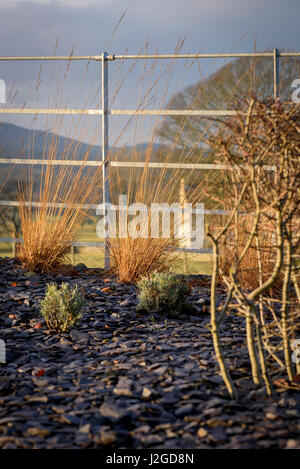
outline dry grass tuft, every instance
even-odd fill
[[[150,275],[153,271],[164,272],[168,271],[175,266],[178,261],[177,256],[170,256],[176,246],[174,240],[170,239],[163,239],[141,238],[135,239],[125,238],[111,242],[111,263],[112,273],[116,275],[121,282],[130,283],[136,283],[141,277]]]
[[[83,166],[77,173],[71,185],[70,180],[73,173],[71,168],[59,168],[54,176],[54,167],[50,165],[40,177],[41,187],[39,194],[34,195],[32,190],[33,182],[25,187],[20,187],[19,196],[20,205],[19,210],[23,243],[19,245],[17,255],[23,267],[28,270],[38,272],[50,272],[61,269],[65,264],[70,262],[69,255],[76,238],[78,230],[88,215],[84,205],[95,201],[97,195],[100,191],[98,170],[91,175],[83,174]]]
[[[74,230],[76,223],[76,213],[66,210],[63,215],[51,220],[46,207],[44,207],[35,214],[23,204],[20,208],[21,223],[24,242],[19,245],[17,255],[23,267],[28,270],[38,272],[50,272],[58,270],[68,261],[68,255],[74,242]]]
[[[44,164],[39,172],[34,172],[34,166],[30,166],[23,176],[18,188],[19,213],[23,243],[18,246],[17,256],[25,269],[38,272],[51,272],[61,269],[65,264],[70,262],[69,256],[71,248],[76,240],[77,231],[89,215],[87,205],[98,203],[101,192],[102,180],[101,175],[102,169],[101,162],[97,168],[84,166],[93,147],[83,155],[79,144],[74,148],[66,146],[63,150],[59,149],[60,137],[54,134],[50,141],[45,140],[44,158],[51,161]],[[50,163],[53,160],[62,160],[62,164],[58,166]],[[71,164],[81,159],[81,163],[78,167]]]

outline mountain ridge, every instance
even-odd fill
[[[68,159],[68,152],[72,155],[72,146],[77,153],[76,158],[88,153],[88,160],[97,160],[101,154],[102,149],[101,145],[94,145],[83,142],[77,139],[60,135],[54,132],[46,132],[38,129],[34,130],[14,124],[4,122],[0,122],[0,157],[5,158],[16,158],[20,157],[25,158],[39,157],[40,158],[47,155],[47,142],[57,141],[57,145],[56,152],[58,156],[64,154],[64,158]],[[130,150],[137,147],[142,154],[148,147],[150,143],[144,142],[136,145],[126,145],[119,147],[111,147],[110,150],[114,153],[119,152],[121,156],[123,151]],[[156,149],[160,147],[160,144],[154,144],[151,148]]]

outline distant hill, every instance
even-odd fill
[[[33,130],[9,123],[0,123],[0,153],[1,157],[21,157],[25,158],[32,155],[37,158],[48,152],[49,142],[57,141],[57,146],[56,151],[58,159],[64,154],[72,149],[78,148],[78,157],[89,151],[89,159],[97,159],[101,153],[101,147],[98,145],[91,147],[87,144],[74,139],[69,138],[49,132],[46,133],[40,130]]]
[[[69,138],[50,132],[46,133],[40,130],[33,130],[13,124],[0,122],[0,158],[33,158],[40,159],[48,157],[51,146],[56,145],[54,159],[74,159],[83,160],[88,153],[87,159],[92,160],[101,161],[101,145],[90,145],[75,139]],[[0,198],[5,199],[7,195],[8,187],[17,185],[17,180],[24,175],[24,165],[20,165],[0,164],[0,188],[2,185],[3,181],[12,181],[2,189]],[[130,161],[131,155],[135,154],[134,159],[139,158],[142,162],[145,158],[146,151],[148,143],[142,143],[134,147],[128,146],[110,148],[112,160],[126,161]],[[154,162],[159,148],[161,148],[159,144],[153,144],[153,158]],[[35,165],[35,174],[38,181],[38,175],[41,169],[41,165]]]
[[[9,123],[0,122],[0,158],[7,158],[20,157],[24,158],[31,157],[40,158],[49,151],[49,142],[57,141],[56,154],[56,158],[59,159],[63,156],[68,159],[68,154],[72,154],[72,150],[76,152],[76,159],[79,159],[88,153],[88,160],[98,160],[101,156],[101,145],[90,145],[86,143],[50,132],[46,133],[40,130],[33,130]],[[121,158],[123,153],[133,149],[130,145],[121,148],[117,147],[109,149],[113,152],[113,158],[114,160],[116,151]],[[148,147],[148,143],[142,143],[137,146],[142,158],[143,152]],[[158,144],[154,144],[153,149],[157,149],[161,146]]]

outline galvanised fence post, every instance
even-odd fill
[[[103,210],[104,220],[108,220],[107,214],[108,206],[110,200],[109,187],[109,182],[108,175],[109,171],[108,150],[109,152],[108,144],[109,146],[108,137],[108,55],[105,51],[102,55],[102,143],[102,178],[103,190],[102,188],[103,196]],[[109,240],[105,234],[105,228],[104,231],[104,268],[108,269],[110,265]]]

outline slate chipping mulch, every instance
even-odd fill
[[[209,328],[209,286],[204,283],[193,287],[191,299],[197,310],[192,315],[175,317],[146,314],[137,310],[136,287],[117,283],[113,278],[105,279],[101,269],[85,269],[82,265],[65,274],[55,275],[32,275],[22,270],[16,260],[5,258],[0,260],[0,338],[6,342],[6,363],[0,365],[0,449],[29,448],[104,448],[108,449],[135,448],[195,449],[224,448],[300,448],[300,391],[276,392],[273,397],[266,397],[264,389],[255,389],[249,377],[249,362],[245,345],[243,317],[225,318],[222,330],[222,342],[231,373],[240,394],[239,401],[229,401],[215,360]],[[78,284],[83,288],[88,302],[80,325],[68,333],[55,333],[48,331],[41,319],[38,304],[44,294],[46,285],[52,281]]]

